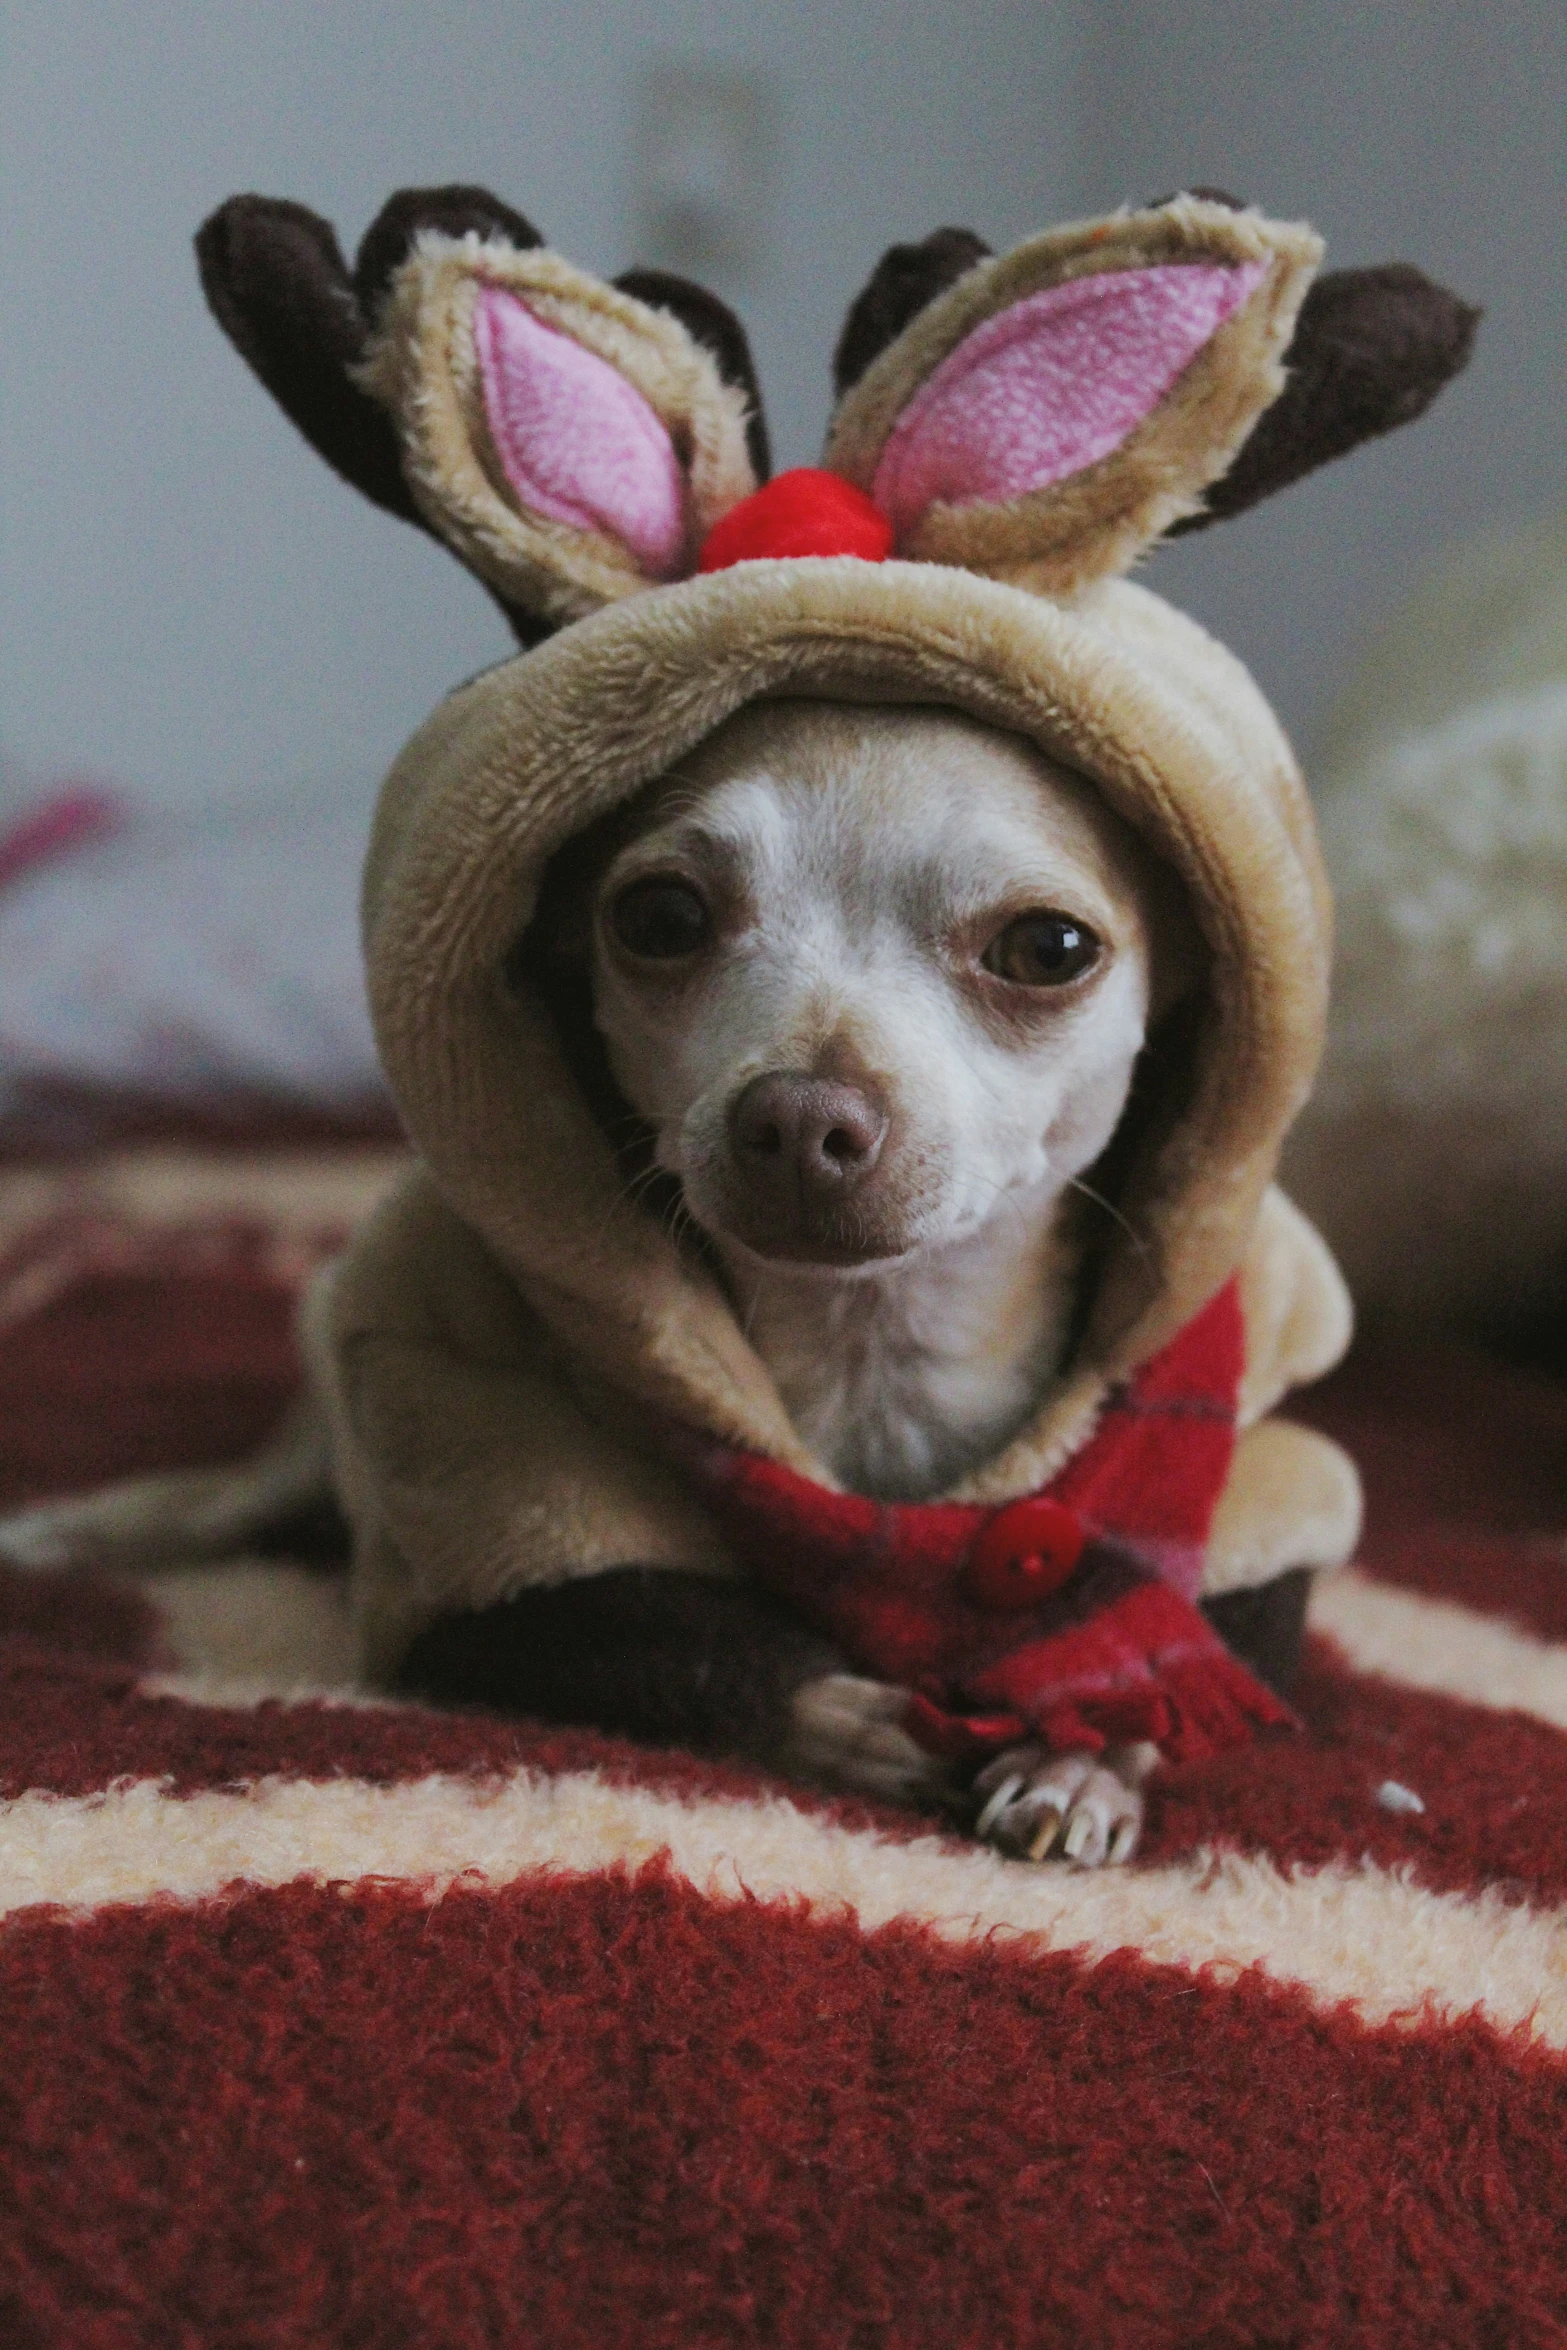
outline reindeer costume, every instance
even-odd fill
[[[1310,1570],[1342,1562],[1358,1528],[1355,1472],[1327,1441],[1269,1415],[1286,1389],[1327,1369],[1348,1340],[1348,1300],[1321,1243],[1270,1183],[1280,1144],[1310,1085],[1324,1024],[1330,916],[1303,785],[1276,722],[1241,667],[1195,625],[1120,576],[1163,532],[1202,526],[1419,409],[1466,355],[1473,316],[1404,267],[1320,279],[1318,238],[1213,197],[1186,196],[1039,237],[999,259],[963,230],[892,250],[849,316],[823,467],[767,481],[766,435],[742,333],[712,296],[652,272],[602,284],[543,247],[528,224],[477,190],[396,197],[347,272],[328,227],[297,207],[236,197],[201,232],[204,284],[226,330],[317,448],[369,495],[444,539],[500,600],[529,650],[456,691],[408,746],[384,788],[365,879],[364,948],[384,1064],[421,1161],[310,1304],[306,1338],[354,1539],[358,1615],[368,1671],[570,1713],[551,1675],[571,1651],[597,1721],[768,1753],[790,1687],[836,1661],[909,1689],[909,1726],[936,1751],[973,1759],[1024,1733],[1063,1746],[1152,1737],[1171,1758],[1200,1756],[1288,1715],[1279,1699]],[[1204,986],[1150,1041],[1128,1113],[1094,1180],[1115,1211],[1086,1261],[1072,1357],[1021,1434],[936,1503],[889,1506],[844,1493],[799,1439],[708,1258],[628,1199],[582,1012],[549,997],[528,954],[528,926],[552,860],[750,701],[777,694],[944,705],[1018,734],[1089,779],[1181,878],[1206,949]]]

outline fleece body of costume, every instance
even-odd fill
[[[358,1618],[368,1672],[393,1677],[423,1632],[541,1588],[626,1567],[758,1580],[857,1666],[913,1690],[909,1724],[937,1749],[982,1749],[1021,1728],[1060,1743],[1149,1734],[1171,1755],[1211,1750],[1281,1709],[1214,1637],[1198,1606],[1348,1556],[1359,1513],[1354,1470],[1329,1443],[1269,1416],[1286,1389],[1328,1368],[1348,1340],[1347,1298],[1322,1245],[1271,1185],[1280,1144],[1309,1087],[1322,1039],[1331,921],[1306,798],[1286,743],[1244,670],[1194,625],[1119,576],[1166,531],[1201,527],[1419,411],[1468,355],[1475,314],[1403,264],[1315,279],[1321,241],[1210,192],[1050,230],[998,258],[965,229],[890,250],[854,304],[832,364],[837,398],[821,466],[769,479],[760,395],[741,326],[707,291],[657,271],[594,279],[486,190],[453,186],[394,195],[347,266],[329,224],[285,201],[233,197],[198,236],[203,282],[224,329],[316,448],[372,498],[441,538],[497,598],[529,651],[457,691],[411,743],[385,786],[367,869],[363,924],[372,1004],[387,1074],[422,1162],[308,1305],[305,1341],[332,1424],[338,1490],[354,1525]],[[549,861],[751,702],[771,695],[938,706],[1012,732],[1088,780],[1180,880],[1206,952],[1201,987],[1150,1035],[1118,1133],[1091,1176],[1111,1212],[1082,1264],[1070,1356],[1025,1427],[944,1497],[896,1509],[843,1493],[801,1440],[708,1259],[635,1202],[571,1043],[519,953]]]
[[[736,709],[769,693],[946,705],[1020,734],[1089,779],[1181,877],[1208,952],[1201,1002],[1151,1041],[1127,1132],[1114,1145],[1117,1224],[1093,1267],[1074,1355],[1027,1427],[915,1521],[957,1511],[965,1537],[942,1571],[955,1589],[983,1530],[1023,1497],[1064,1489],[1091,1542],[1077,1585],[1111,1543],[1140,1580],[1194,1600],[1348,1556],[1359,1502],[1353,1468],[1326,1440],[1267,1416],[1285,1389],[1328,1368],[1348,1340],[1349,1304],[1324,1248],[1270,1183],[1280,1142],[1310,1083],[1324,1024],[1330,921],[1304,790],[1276,722],[1237,662],[1143,588],[1105,581],[1062,603],[938,564],[761,560],[619,602],[463,688],[431,718],[387,780],[367,868],[364,921],[371,996],[387,1071],[424,1164],[376,1216],[310,1309],[310,1352],[332,1404],[339,1486],[355,1526],[358,1611],[367,1669],[388,1676],[419,1633],[442,1616],[631,1562],[771,1581],[766,1532],[715,1462],[762,1464],[775,1474],[774,1533],[786,1486],[832,1501],[836,1481],[804,1446],[708,1263],[635,1206],[546,1006],[514,972],[544,867],[568,839],[658,778]],[[1140,1389],[1217,1312],[1233,1335],[1219,1390],[1167,1419],[1166,1438],[1205,1460],[1195,1488],[1169,1470],[1084,1491],[1072,1485]],[[931,1743],[962,1725],[1050,1727],[1052,1705],[1023,1706],[992,1653],[989,1671],[933,1665],[920,1678]],[[1168,1715],[1084,1714],[1072,1690],[1056,1734],[1163,1733],[1167,1752],[1201,1750]],[[888,1669],[862,1609],[859,1634],[798,1583],[788,1596],[833,1629],[861,1670]],[[998,1646],[1013,1655],[1030,1624],[1016,1621]]]

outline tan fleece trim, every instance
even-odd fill
[[[1567,1912],[1512,1902],[1489,1890],[1473,1896],[1427,1892],[1400,1873],[1369,1864],[1283,1871],[1267,1858],[1204,1854],[1170,1866],[1084,1872],[1021,1865],[935,1835],[895,1842],[798,1809],[785,1799],[687,1799],[578,1773],[543,1778],[521,1770],[496,1783],[440,1775],[387,1787],[347,1778],[321,1783],[264,1780],[248,1790],[173,1797],[145,1779],[80,1800],[28,1794],[0,1808],[5,1863],[0,1915],[43,1903],[83,1913],[106,1904],[217,1899],[236,1885],[401,1881],[432,1899],[467,1899],[538,1873],[575,1878],[660,1861],[714,1903],[781,1901],[816,1917],[853,1920],[864,1932],[907,1921],[961,1950],[1001,1938],[1020,1959],[1072,1951],[1087,1965],[1131,1948],[1151,1963],[1235,1974],[1255,1966],[1273,1981],[1297,1985],[1324,2009],[1351,2001],[1368,2024],[1420,2025],[1477,2012],[1495,2029],[1553,2049],[1567,2046]]]
[[[480,284],[496,285],[518,296],[535,316],[606,361],[640,392],[667,428],[687,476],[687,555],[692,560],[711,523],[757,486],[746,446],[746,395],[723,381],[715,361],[678,319],[598,280],[545,248],[521,253],[507,243],[426,230],[394,278],[358,380],[390,410],[403,441],[411,490],[431,525],[482,577],[506,597],[558,623],[652,585],[624,544],[608,534],[579,529],[522,509],[491,441],[474,341],[474,302]]]
[[[1053,1480],[1093,1434],[1113,1382],[1099,1369],[1088,1363],[1070,1374],[1047,1398],[1043,1406],[1017,1436],[990,1459],[959,1481],[947,1498],[960,1503],[991,1507],[1033,1492]]]
[[[985,321],[1031,295],[1075,279],[1168,264],[1265,265],[1262,283],[1191,361],[1157,409],[1106,457],[1057,483],[1004,504],[936,505],[899,554],[979,571],[1045,592],[1066,595],[1107,574],[1122,571],[1173,522],[1200,509],[1203,491],[1226,471],[1258,418],[1284,387],[1283,362],[1301,302],[1324,249],[1314,231],[1185,196],[1166,206],[1058,228],[977,266],[917,316],[843,400],[830,429],[823,461],[869,493],[888,437],[919,388],[962,341]]]
[[[1264,1197],[1251,1244],[1241,1270],[1240,1291],[1246,1335],[1246,1365],[1239,1396],[1239,1422],[1244,1429],[1262,1418],[1287,1391],[1318,1379],[1345,1355],[1352,1335],[1353,1309],[1347,1286],[1319,1234],[1276,1185]]]
[[[1167,682],[1178,678],[1180,695],[1193,725],[1205,731],[1227,756],[1252,761],[1312,900],[1312,919],[1324,961],[1323,985],[1334,939],[1333,902],[1320,847],[1312,802],[1279,721],[1244,664],[1191,617],[1135,583],[1110,580],[1082,592],[1075,607],[1112,633],[1125,659]]]
[[[1351,1556],[1359,1537],[1362,1509],[1359,1476],[1350,1458],[1329,1439],[1285,1421],[1269,1419],[1241,1436],[1213,1521],[1202,1585],[1204,1599],[1260,1585],[1293,1568],[1337,1569]]]
[[[355,1531],[354,1603],[358,1662],[372,1680],[391,1673],[411,1637],[442,1612],[492,1606],[521,1589],[634,1563],[718,1574],[734,1572],[724,1544],[684,1482],[646,1445],[639,1447],[585,1411],[546,1332],[488,1250],[417,1175],[391,1196],[313,1305],[307,1350],[333,1433],[333,1479]]]
[[[530,915],[541,866],[563,841],[663,772],[743,702],[774,692],[941,703],[1016,731],[1089,776],[1183,877],[1212,955],[1211,995],[1190,1069],[1165,1068],[1172,1106],[1130,1174],[1119,1204],[1132,1233],[1111,1247],[1080,1356],[1081,1379],[1119,1376],[1167,1342],[1244,1259],[1282,1135],[1305,1096],[1320,1048],[1327,966],[1327,902],[1301,782],[1275,721],[1236,663],[1142,589],[1115,582],[1073,610],[944,567],[845,560],[748,564],[607,610],[456,694],[413,740],[385,787],[365,882],[367,966],[380,1045],[401,1108],[446,1198],[482,1235],[581,1376],[602,1379],[630,1400],[795,1462],[801,1449],[767,1375],[714,1282],[690,1265],[658,1223],[627,1204],[609,1149],[568,1076],[543,1006],[505,987],[501,966]],[[1021,1439],[1032,1459],[1048,1457],[1067,1418],[1081,1424],[1085,1388],[1074,1380]]]
[[[1264,1194],[1239,1277],[1246,1336],[1246,1363],[1237,1400],[1241,1429],[1252,1427],[1290,1389],[1320,1377],[1347,1351],[1353,1319],[1348,1292],[1323,1242],[1285,1195],[1272,1185]],[[1016,1439],[954,1487],[952,1499],[989,1505],[1035,1490],[1052,1479],[1093,1432],[1111,1382],[1101,1372],[1087,1366],[1066,1380]],[[1291,1557],[1290,1515],[1281,1527],[1276,1565],[1263,1566],[1267,1542],[1246,1552],[1257,1560],[1256,1571],[1235,1569],[1233,1582],[1260,1582],[1287,1565],[1342,1564],[1359,1532],[1358,1484],[1349,1539],[1339,1551],[1335,1529],[1348,1523],[1343,1496],[1330,1505],[1327,1495],[1299,1501],[1308,1516],[1300,1531],[1309,1548]]]

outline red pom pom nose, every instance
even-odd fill
[[[799,468],[787,471],[735,506],[713,526],[702,547],[697,570],[711,573],[752,559],[847,556],[875,562],[887,559],[892,549],[892,526],[870,498],[840,476],[819,468]]]

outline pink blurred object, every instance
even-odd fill
[[[125,829],[129,812],[120,796],[103,786],[78,785],[64,787],[0,831],[0,887],[59,857],[105,839]]]
[[[306,792],[242,809],[211,807],[182,814],[139,807],[131,796],[82,784],[60,789],[0,830],[0,1159],[87,1150],[124,1133],[195,1121],[234,1129],[259,1115],[382,1128],[390,1118],[364,998],[355,913],[367,818],[353,795]]]

